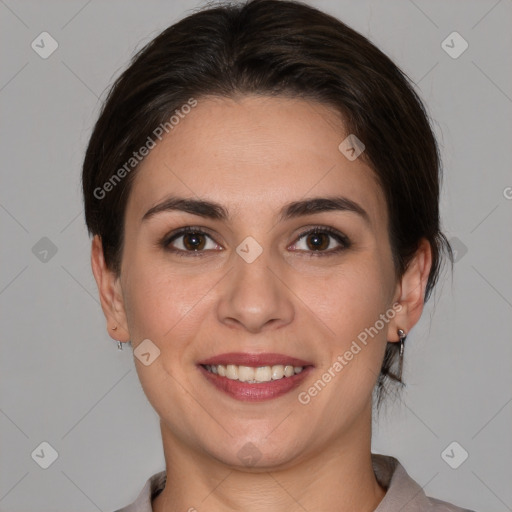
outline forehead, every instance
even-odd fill
[[[204,98],[163,137],[139,165],[127,205],[127,214],[132,220],[140,219],[149,208],[170,194],[214,200],[239,213],[259,211],[261,215],[279,210],[284,203],[311,196],[342,195],[361,204],[368,213],[373,223],[381,220],[385,214],[385,201],[372,169],[359,158],[350,161],[338,147],[348,135],[338,114],[324,105],[303,99],[257,96],[244,96],[236,98]]]

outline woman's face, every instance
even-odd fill
[[[125,327],[133,344],[136,368],[145,393],[160,417],[164,437],[173,443],[234,466],[277,467],[361,438],[361,432],[367,432],[371,409],[371,396],[381,365],[387,340],[396,341],[399,322],[400,285],[395,276],[389,239],[385,198],[370,169],[360,158],[350,159],[338,147],[348,134],[335,114],[323,105],[298,99],[248,96],[235,99],[203,98],[148,155],[138,169],[127,206],[121,276],[115,283],[121,301],[114,321]],[[146,213],[171,197],[214,203],[224,212],[204,206],[192,212],[173,208]],[[337,202],[321,205],[307,202],[322,198]],[[207,361],[232,367],[204,368]],[[263,383],[241,382],[246,379],[268,381]],[[191,226],[192,233],[178,233]],[[306,234],[317,226],[318,233]]]

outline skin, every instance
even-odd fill
[[[121,275],[117,278],[105,265],[99,236],[93,238],[91,261],[110,335],[121,341],[131,340],[134,350],[147,337],[160,349],[160,355],[148,366],[133,358],[143,390],[160,418],[168,484],[152,505],[157,512],[195,509],[199,511],[373,511],[386,493],[376,480],[371,463],[371,400],[387,341],[398,342],[397,328],[409,332],[421,315],[426,282],[431,264],[431,246],[424,240],[404,275],[398,280],[392,263],[385,198],[371,168],[359,158],[350,162],[337,148],[346,135],[340,116],[324,105],[300,99],[245,96],[234,99],[199,97],[197,106],[152,150],[139,167],[127,205]],[[277,352],[311,361],[315,367],[300,389],[272,400],[257,403],[237,401],[214,388],[198,370],[197,361],[226,352]],[[357,335],[398,302],[402,308],[368,344],[305,406],[297,400],[298,391],[307,390],[350,346]],[[307,198],[331,196],[335,193],[357,202],[369,215],[369,224],[352,211],[329,211],[277,222],[277,213],[285,203]],[[142,223],[144,213],[169,194],[220,202],[232,215],[227,223],[177,211],[163,212]],[[203,257],[179,256],[157,244],[163,236],[187,225],[207,229]],[[331,227],[349,237],[351,246],[325,257],[301,233],[316,225]],[[264,249],[261,255],[249,265],[234,249],[249,235]],[[260,459],[249,468],[236,454],[250,441],[258,450]],[[326,234],[324,252],[341,245]],[[172,243],[175,248],[185,250],[183,236]]]

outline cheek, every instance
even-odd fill
[[[201,275],[192,276],[155,262],[148,256],[141,255],[140,257],[131,257],[130,272],[126,284],[128,291],[126,295],[128,321],[131,333],[136,337],[151,338],[162,341],[172,335],[173,330],[179,330],[179,322],[192,311],[211,286],[208,286],[208,279]]]
[[[129,225],[134,223],[133,219],[127,219],[126,226],[125,243],[123,249],[123,293],[128,324],[132,341],[139,342],[146,338],[159,340],[187,309],[187,290],[184,286],[178,274],[173,275],[162,259],[161,250],[152,246],[157,241],[140,235],[129,229]]]
[[[200,276],[192,279],[153,262],[148,258],[132,256],[129,267],[130,273],[126,280],[127,292],[125,297],[127,318],[134,351],[143,340],[150,339],[161,352],[148,367],[136,360],[136,370],[143,389],[149,401],[161,417],[165,417],[172,413],[172,404],[182,404],[181,407],[195,409],[188,398],[183,399],[183,387],[179,383],[188,382],[194,368],[190,366],[188,348],[198,323],[198,315],[204,313],[201,300],[205,293]]]
[[[389,305],[389,298],[392,292],[392,270],[389,265],[381,264],[382,259],[376,254],[365,253],[356,255],[331,273],[315,287],[311,287],[305,292],[308,296],[308,303],[313,306],[321,319],[325,319],[326,324],[342,339],[346,341],[374,323]]]
[[[364,407],[371,393],[380,370],[387,340],[387,329],[391,314],[387,318],[387,322],[380,319],[390,306],[388,301],[392,287],[393,277],[388,264],[383,265],[377,254],[369,252],[357,256],[330,276],[329,283],[323,283],[308,299],[309,304],[314,304],[314,312],[320,318],[319,327],[326,325],[330,328],[323,330],[327,333],[322,342],[322,381],[334,383],[328,384],[329,390],[323,397],[324,402],[338,405],[328,413],[335,416],[346,410],[349,403],[354,407]]]

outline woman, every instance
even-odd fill
[[[150,477],[136,501],[122,511],[233,510],[411,511],[415,510],[462,511],[459,507],[428,497],[394,457],[370,453],[372,405],[381,403],[389,384],[401,384],[405,338],[418,320],[436,282],[444,255],[451,257],[450,247],[439,226],[440,166],[437,145],[421,102],[400,70],[369,41],[339,21],[311,7],[299,3],[274,0],[254,0],[243,4],[209,7],[168,28],[142,50],[112,88],[90,140],[83,167],[85,215],[92,242],[92,265],[110,335],[121,344],[132,343],[137,371],[146,396],[159,415],[167,470]]]

